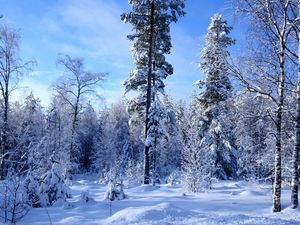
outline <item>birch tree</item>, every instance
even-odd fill
[[[238,10],[246,15],[250,17],[252,28],[257,32],[255,36],[260,38],[260,42],[258,41],[260,45],[259,50],[264,49],[259,56],[258,54],[253,62],[250,70],[248,70],[252,77],[242,74],[236,70],[233,71],[234,75],[241,81],[241,84],[251,92],[255,92],[271,100],[274,106],[274,117],[272,117],[276,127],[275,136],[275,161],[274,184],[273,207],[274,212],[281,212],[281,198],[282,160],[282,132],[285,95],[286,95],[287,77],[286,69],[287,63],[287,54],[289,53],[288,42],[293,27],[289,24],[289,16],[291,12],[291,0],[276,1],[266,0],[245,0],[243,1],[234,1],[233,3],[238,5]],[[259,40],[254,37],[253,36],[253,40]]]
[[[298,35],[298,79],[296,89],[296,114],[295,135],[295,145],[293,151],[293,162],[292,160],[293,168],[291,186],[291,207],[294,209],[298,207],[299,203],[298,197],[299,181],[299,163],[300,141],[300,31],[298,27],[299,26],[300,6],[300,1],[298,0],[296,6],[297,4],[298,12],[298,16],[295,21],[294,27],[296,31],[296,35]]]
[[[69,149],[70,161],[73,165],[70,172],[75,169],[74,163],[78,163],[78,159],[76,157],[76,147],[75,138],[77,130],[79,115],[81,113],[84,100],[84,97],[91,94],[96,94],[95,88],[103,81],[105,74],[97,72],[91,72],[85,69],[84,63],[83,59],[77,58],[72,58],[67,55],[58,58],[58,63],[64,67],[65,71],[65,75],[54,85],[54,89],[57,93],[65,102],[70,108],[71,112],[71,127]]]

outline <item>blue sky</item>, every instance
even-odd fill
[[[35,59],[38,63],[33,72],[23,77],[20,81],[20,85],[29,88],[19,90],[14,94],[14,98],[22,100],[32,90],[35,95],[41,99],[42,105],[48,106],[52,94],[50,86],[62,75],[62,69],[56,66],[56,60],[59,53],[68,54],[75,57],[81,57],[85,59],[86,67],[94,71],[110,73],[99,92],[106,100],[107,105],[122,97],[124,91],[121,84],[129,75],[130,70],[134,68],[130,49],[132,43],[126,39],[126,35],[131,33],[131,26],[120,21],[120,14],[130,10],[127,0],[28,0],[24,1],[16,0],[0,0],[0,14],[4,15],[5,20],[20,30],[22,38],[21,45],[21,56],[24,60]],[[230,18],[226,8],[225,0],[186,0],[186,15],[171,27],[173,48],[168,60],[174,67],[174,74],[166,80],[167,91],[173,98],[178,99],[188,100],[193,91],[192,84],[203,76],[197,67],[200,51],[205,42],[204,38],[212,15],[217,12],[223,13],[225,18]],[[231,36],[236,37],[241,35],[235,30]]]

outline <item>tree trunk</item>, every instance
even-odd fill
[[[281,210],[281,176],[282,172],[281,165],[281,147],[282,125],[282,117],[284,98],[285,76],[285,69],[284,67],[285,63],[284,58],[285,44],[283,40],[283,38],[281,38],[281,43],[280,56],[279,54],[280,60],[280,81],[278,89],[279,99],[277,112],[276,129],[276,139],[275,160],[275,164],[274,185],[273,208],[274,213],[275,212],[280,212]]]
[[[1,170],[0,179],[3,181],[6,175],[5,166],[5,158],[7,158],[6,152],[7,148],[7,144],[8,122],[8,104],[9,100],[8,87],[8,83],[4,86],[6,87],[4,99],[4,109],[3,120],[3,124],[1,136],[1,154],[2,158],[1,163]]]
[[[153,0],[151,4],[150,21],[150,28],[149,41],[148,62],[148,67],[147,88],[147,95],[146,110],[145,131],[145,140],[146,140],[148,133],[149,115],[149,111],[151,104],[151,94],[152,68],[152,64],[153,44],[154,22],[154,2]],[[149,184],[150,182],[150,176],[149,178],[150,172],[150,167],[149,152],[150,146],[145,145],[144,152],[144,184]]]
[[[297,86],[296,113],[295,137],[295,144],[293,152],[293,160],[292,158],[293,169],[291,187],[291,192],[292,190],[291,197],[291,207],[294,209],[298,207],[298,195],[299,177],[299,173],[298,169],[299,165],[299,161],[300,141],[300,42],[299,40],[298,47],[298,77]],[[300,2],[298,5],[299,14],[300,16]],[[300,32],[298,32],[298,35],[300,39]]]
[[[81,92],[80,94],[80,90],[78,87],[78,92],[76,97],[76,101],[74,109],[74,113],[72,122],[71,133],[71,138],[69,154],[70,166],[68,170],[68,174],[66,175],[70,178],[68,179],[72,179],[71,173],[74,172],[73,164],[75,155],[76,155],[74,151],[74,142],[76,129],[76,125],[78,117],[79,111],[79,103]]]
[[[153,171],[153,180],[152,182],[154,186],[157,181],[157,132],[155,132],[154,142],[154,146],[152,146],[153,158],[152,157],[153,163],[152,161],[153,167],[152,165]],[[153,90],[152,92],[153,100],[151,101],[155,102],[156,92],[156,77],[154,72],[153,74],[152,78]],[[153,71],[155,71],[155,62],[152,63],[153,69]],[[153,35],[154,37],[154,34]]]

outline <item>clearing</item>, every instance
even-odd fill
[[[300,215],[299,210],[293,210],[288,207],[290,196],[290,192],[289,188],[284,188],[282,194],[283,210],[279,213],[272,213],[272,191],[271,186],[251,183],[243,181],[224,181],[216,182],[213,189],[199,194],[184,194],[181,186],[159,185],[160,186],[144,185],[129,188],[124,190],[128,198],[120,201],[113,201],[110,208],[110,202],[105,199],[107,187],[91,179],[76,179],[71,187],[72,197],[66,204],[57,204],[46,209],[42,208],[33,209],[17,224],[31,225],[64,224],[93,225],[93,224],[102,225],[173,225],[230,224],[230,225],[239,224],[259,224],[263,225],[276,224],[284,224],[288,225],[293,224],[300,224]],[[83,201],[80,197],[83,191],[88,191],[89,195],[92,199],[88,202]]]

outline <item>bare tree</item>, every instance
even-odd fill
[[[27,214],[30,208],[30,202],[28,201],[26,192],[24,188],[23,187],[23,181],[18,172],[14,171],[12,172],[15,174],[8,174],[7,177],[9,178],[2,182],[0,188],[1,188],[0,195],[0,209],[2,213],[1,213],[0,217],[2,217],[5,223],[9,222],[12,224],[14,224],[22,218]]]
[[[69,152],[70,156],[70,162],[74,161],[76,153],[75,150],[75,136],[78,122],[78,118],[82,108],[83,101],[85,96],[92,94],[96,94],[95,88],[103,81],[106,74],[104,73],[96,73],[88,71],[85,68],[83,59],[77,58],[72,58],[67,55],[58,58],[58,63],[64,67],[65,71],[65,75],[60,79],[56,85],[54,85],[54,89],[61,98],[70,106],[71,110],[72,117],[71,132],[71,136]]]
[[[0,145],[0,162],[1,166],[0,171],[0,179],[4,179],[5,175],[5,159],[9,157],[8,146],[7,141],[9,133],[8,129],[9,107],[9,99],[11,94],[17,87],[18,80],[19,76],[23,74],[27,70],[34,61],[30,61],[23,63],[19,56],[19,48],[20,36],[18,31],[11,27],[7,25],[2,25],[0,28],[0,95],[2,99],[1,103],[3,111],[2,116],[2,123],[0,137],[1,144]]]

